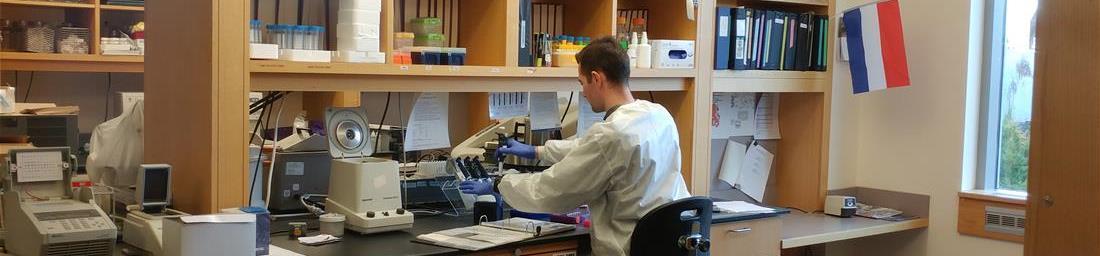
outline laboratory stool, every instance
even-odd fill
[[[636,225],[630,241],[630,250],[632,255],[707,255],[710,247],[710,242],[709,238],[713,203],[710,198],[697,196],[677,200],[661,206],[647,213]]]

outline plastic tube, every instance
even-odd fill
[[[325,28],[318,25],[317,29],[318,33],[317,40],[317,49],[320,50],[326,50],[327,47],[325,39],[326,39]]]

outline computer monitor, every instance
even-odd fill
[[[137,183],[135,198],[144,212],[156,212],[161,210],[168,206],[171,199],[171,166],[166,164],[142,164]]]

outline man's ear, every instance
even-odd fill
[[[589,82],[593,84],[598,84],[603,85],[606,80],[603,74],[600,72],[594,70],[590,72],[590,78],[591,78]]]

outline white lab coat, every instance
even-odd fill
[[[556,163],[542,173],[504,175],[498,187],[506,203],[517,209],[526,212],[563,213],[574,209],[583,204],[588,204],[590,210],[592,247],[595,255],[625,255],[629,253],[629,240],[636,224],[649,211],[666,203],[690,196],[681,173],[681,155],[677,130],[670,114],[662,106],[643,100],[637,100],[632,103],[622,105],[604,121],[593,125],[584,136],[572,140],[558,141],[549,141],[539,149],[538,156],[540,160]]]

